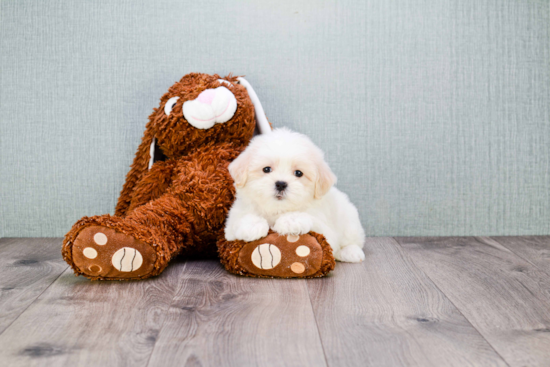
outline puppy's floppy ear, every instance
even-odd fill
[[[333,172],[325,161],[321,159],[317,165],[317,177],[315,183],[314,198],[319,199],[326,194],[335,183],[336,183],[337,179]]]
[[[233,179],[237,188],[241,188],[244,187],[247,180],[248,172],[248,168],[250,161],[252,157],[251,150],[252,149],[248,148],[235,159],[228,167],[229,172]]]

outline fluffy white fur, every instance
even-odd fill
[[[242,154],[230,164],[229,171],[234,180],[237,191],[236,199],[229,213],[225,229],[225,239],[236,240],[254,241],[267,235],[270,228],[282,235],[290,234],[299,235],[312,231],[323,234],[332,248],[336,259],[340,261],[357,262],[363,261],[365,256],[362,250],[365,234],[359,219],[358,211],[346,195],[333,186],[336,182],[336,178],[324,159],[323,152],[304,135],[282,128],[267,134],[256,136]],[[276,188],[276,182],[285,182],[287,186],[282,192]],[[269,174],[264,172],[265,167],[271,167]],[[304,174],[297,178],[296,170]]]

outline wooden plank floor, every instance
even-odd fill
[[[550,366],[550,236],[541,237],[367,238],[365,246],[366,260],[361,264],[338,264],[330,277],[310,280],[259,279],[239,277],[226,273],[217,261],[176,261],[159,277],[145,281],[123,282],[91,282],[81,277],[75,277],[60,256],[61,239],[0,239],[0,366],[356,366]]]

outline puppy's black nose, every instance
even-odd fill
[[[287,185],[288,186],[286,182],[282,181],[277,181],[275,184],[276,188],[278,191],[282,191],[286,189]]]

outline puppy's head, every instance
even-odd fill
[[[303,210],[314,200],[320,198],[327,193],[337,180],[324,159],[323,152],[304,135],[283,128],[275,130],[271,133],[255,137],[245,151],[234,161],[229,165],[229,171],[234,180],[238,193],[248,199],[253,201],[268,212],[275,213]]]

